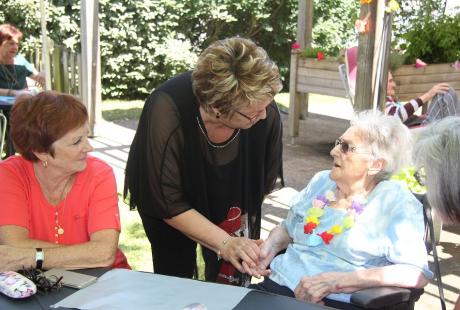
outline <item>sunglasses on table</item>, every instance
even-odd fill
[[[370,152],[358,151],[357,147],[353,146],[353,145],[346,141],[341,138],[337,138],[335,142],[335,146],[340,146],[340,151],[345,154],[349,153],[362,154],[366,154],[371,155],[372,153]]]
[[[58,277],[54,276],[50,277],[46,277],[42,270],[34,268],[24,268],[18,271],[18,272],[33,282],[37,287],[37,289],[43,292],[49,292],[60,289],[62,286],[61,279],[62,281],[63,277]]]

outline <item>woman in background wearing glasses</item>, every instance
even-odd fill
[[[456,224],[460,223],[460,172],[458,166],[460,162],[460,117],[448,117],[438,122],[433,124],[420,134],[414,148],[414,158],[418,167],[424,167],[425,177],[425,181],[427,188],[427,197],[432,207],[437,211],[445,224]],[[458,297],[454,310],[460,310],[460,296]]]
[[[205,276],[208,281],[237,284],[243,284],[243,277],[236,272],[251,272],[242,266],[242,261],[254,267],[259,258],[258,238],[260,233],[261,207],[265,195],[272,190],[281,171],[282,130],[279,112],[273,100],[282,87],[278,69],[264,50],[249,39],[234,37],[213,43],[201,54],[193,71],[176,76],[157,88],[146,101],[130,151],[126,169],[125,196],[129,191],[130,205],[138,208],[147,236],[152,246],[154,272],[162,274],[191,278],[196,274],[196,243],[202,244],[202,254],[206,265]]]
[[[397,118],[368,111],[357,115],[351,122],[351,126],[337,141],[331,152],[333,159],[332,170],[320,172],[313,177],[309,184],[294,200],[286,220],[271,232],[268,238],[261,246],[261,259],[258,273],[263,274],[263,270],[270,264],[271,273],[266,271],[270,276],[254,288],[298,298],[302,300],[334,306],[335,300],[350,302],[350,293],[364,288],[382,286],[423,287],[433,275],[428,268],[426,247],[423,238],[424,228],[423,209],[418,200],[406,189],[395,182],[388,180],[410,156],[410,132]],[[274,256],[285,248],[285,254]]]

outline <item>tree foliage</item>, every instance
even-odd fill
[[[290,47],[296,36],[298,0],[188,0],[184,1],[164,0],[99,0],[99,9],[103,97],[117,98],[143,98],[157,85],[174,75],[192,68],[200,52],[213,41],[236,35],[251,38],[267,50],[270,56],[279,66],[286,87],[290,58]],[[354,37],[353,30],[353,22],[357,15],[359,2],[354,0],[315,0],[314,23],[313,36],[315,45],[330,53],[335,53]],[[78,52],[80,46],[80,0],[48,0],[46,10],[49,36],[55,42]],[[16,0],[0,2],[0,21],[14,24],[24,32],[23,48],[26,50],[40,45],[40,0]]]

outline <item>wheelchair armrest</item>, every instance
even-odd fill
[[[377,287],[365,289],[355,292],[351,296],[351,304],[364,308],[369,309],[377,309],[385,307],[388,307],[402,303],[414,302],[418,300],[421,295],[423,294],[424,290],[423,288],[413,288],[387,287]]]

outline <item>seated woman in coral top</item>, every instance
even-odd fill
[[[18,97],[11,113],[11,137],[20,155],[11,157],[0,163],[0,215],[0,270],[18,270],[24,267],[33,266],[40,269],[48,269],[56,267],[70,269],[113,266],[111,267],[130,268],[124,255],[118,248],[118,241],[120,230],[120,222],[115,178],[111,167],[102,161],[87,154],[93,150],[88,140],[88,116],[85,106],[76,98],[70,95],[51,92],[43,92],[34,96],[26,95]]]

